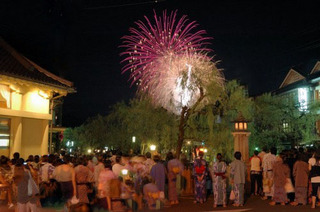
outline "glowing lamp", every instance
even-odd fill
[[[208,151],[206,147],[203,151],[204,153],[208,153],[206,152]]]
[[[126,169],[122,169],[121,172],[123,176],[126,176],[128,174],[128,170]]]
[[[242,114],[243,113],[239,112],[238,117],[233,121],[234,125],[234,130],[239,132],[244,131],[248,131],[248,124],[250,121],[245,119]]]
[[[91,149],[88,149],[88,150],[89,155],[92,151]]]
[[[135,143],[136,141],[136,137],[134,136],[132,136],[132,143]]]
[[[39,90],[38,93],[38,95],[42,97],[42,98],[49,99],[49,95],[45,92],[41,90]]]
[[[155,151],[156,149],[156,145],[151,145],[150,148],[151,151]]]

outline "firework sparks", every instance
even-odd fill
[[[122,46],[125,50],[121,55],[125,57],[121,63],[126,63],[122,69],[122,73],[130,71],[130,79],[132,83],[137,83],[139,91],[145,92],[152,97],[153,102],[173,112],[179,112],[183,106],[190,107],[194,102],[194,97],[199,96],[200,82],[204,83],[214,78],[219,80],[223,78],[221,74],[214,76],[211,71],[216,68],[214,63],[206,56],[211,50],[206,47],[210,38],[206,36],[205,30],[196,30],[198,24],[194,21],[190,22],[185,15],[177,21],[177,12],[171,12],[168,16],[165,10],[161,18],[154,13],[154,24],[145,16],[146,24],[142,21],[136,22],[137,28],[129,28],[131,34],[123,37],[124,41]]]

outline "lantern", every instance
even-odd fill
[[[250,121],[245,119],[242,114],[243,113],[239,112],[238,117],[233,121],[234,125],[234,131],[237,132],[244,132],[248,131],[248,124]]]

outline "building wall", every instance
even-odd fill
[[[47,154],[48,150],[48,121],[35,119],[23,118],[22,121],[22,127],[23,125],[21,140],[21,151],[20,153],[23,158],[27,158],[30,155],[40,155]]]
[[[15,90],[9,89],[11,90],[10,97],[10,102],[9,107],[0,108],[0,117],[10,118],[10,144],[8,149],[2,149],[1,153],[12,158],[13,152],[19,152],[21,156],[26,159],[29,155],[42,155],[48,153],[48,137],[49,121],[52,118],[49,112],[50,101],[48,96],[44,96],[41,90],[36,86],[28,85],[30,86],[22,86]],[[4,84],[1,81],[0,84]]]

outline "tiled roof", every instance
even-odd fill
[[[57,76],[49,72],[23,56],[16,51],[9,45],[0,37],[0,75],[3,75],[30,81],[35,82],[68,90],[68,92],[74,92],[73,83]]]

